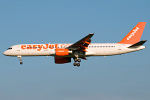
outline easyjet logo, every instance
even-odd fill
[[[137,26],[135,30],[133,30],[133,32],[128,36],[127,40],[130,40],[135,34],[139,29]]]
[[[60,44],[62,45],[56,44],[43,44],[41,45],[21,45],[21,49],[24,50],[34,50],[41,51],[43,49],[47,49],[50,48],[48,49],[61,48],[65,48],[71,45],[67,44]]]

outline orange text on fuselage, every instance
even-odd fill
[[[71,45],[67,44],[43,44],[35,45],[37,44],[33,45],[21,45],[21,49],[24,50],[34,50],[41,51],[43,49],[49,49],[47,48],[52,49],[56,48],[54,49],[59,48],[65,48]]]

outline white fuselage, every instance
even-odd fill
[[[72,44],[22,44],[20,45],[15,45],[11,47],[3,53],[5,54],[3,55],[12,56],[55,56],[55,49],[58,48],[65,48],[69,46],[70,45]],[[132,45],[128,44],[124,44],[114,43],[91,43],[86,50],[85,55],[81,56],[83,57],[92,56],[107,56],[116,55],[132,52],[144,49],[145,47],[146,46],[141,46],[137,48],[127,48]],[[72,57],[71,54],[70,57]]]
[[[71,62],[71,58],[75,59],[74,60],[74,66],[80,66],[81,59],[86,59],[86,57],[91,56],[105,56],[118,55],[136,51],[141,50],[145,48],[145,46],[141,46],[147,41],[145,40],[140,41],[146,22],[139,22],[121,41],[117,43],[91,43],[91,39],[94,34],[95,33],[91,33],[86,36],[73,44],[25,44],[15,45],[7,49],[4,53],[4,55],[9,56],[16,56],[19,58],[21,66],[23,64],[22,60],[22,56],[54,56],[55,63],[58,64],[62,64]]]

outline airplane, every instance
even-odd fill
[[[80,40],[73,44],[32,44],[21,44],[12,46],[7,49],[3,54],[7,56],[15,56],[19,58],[21,66],[23,64],[22,59],[22,57],[27,56],[53,56],[56,64],[59,64],[70,63],[72,57],[74,60],[73,66],[80,66],[81,59],[87,60],[86,57],[95,56],[106,56],[119,55],[132,52],[141,50],[147,47],[143,46],[143,45],[147,40],[140,40],[141,37],[146,24],[146,22],[139,22],[121,41],[117,43],[91,43],[91,39],[94,34],[95,33],[91,33],[86,36]]]

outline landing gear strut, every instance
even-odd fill
[[[22,60],[22,56],[17,56],[19,59],[21,66],[23,64]]]
[[[80,66],[81,59],[78,59],[78,55],[75,55],[76,58],[74,58],[74,62],[75,61],[73,65],[76,66],[80,67],[78,66]],[[80,63],[77,63],[78,62]]]

